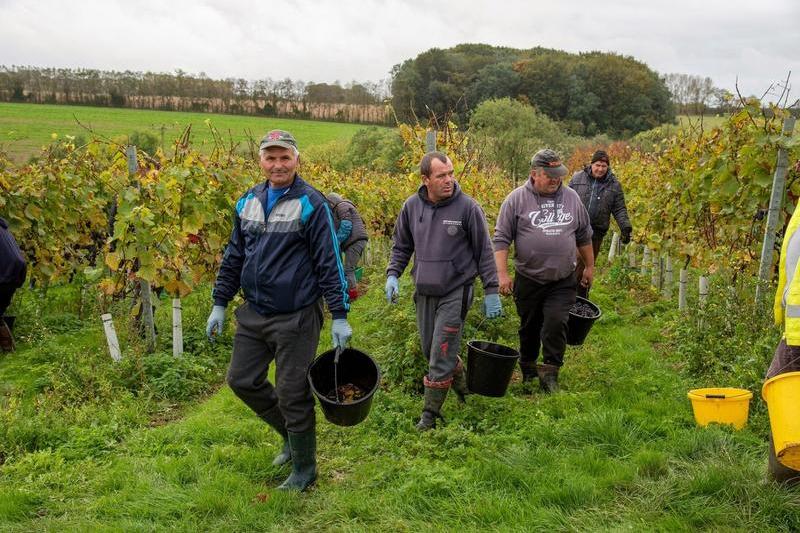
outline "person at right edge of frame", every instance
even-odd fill
[[[592,236],[593,256],[597,257],[604,237],[610,228],[610,216],[613,214],[621,233],[621,244],[628,244],[631,238],[632,226],[628,215],[622,186],[610,167],[610,160],[607,152],[598,149],[592,156],[590,165],[573,175],[569,183],[569,187],[576,191],[588,212],[592,229]],[[578,283],[582,278],[584,263],[579,259],[576,271],[576,279]],[[577,295],[587,299],[590,288],[579,285]]]
[[[420,432],[436,428],[436,418],[441,418],[441,409],[451,385],[461,402],[468,392],[466,373],[459,355],[464,321],[472,301],[474,280],[479,274],[485,292],[483,310],[486,318],[496,318],[502,315],[502,306],[498,292],[498,282],[487,223],[482,209],[473,198],[462,192],[454,178],[453,162],[444,153],[433,151],[424,155],[420,163],[421,185],[416,193],[406,200],[396,222],[385,288],[387,300],[391,305],[399,293],[398,279],[414,254],[412,274],[415,284],[414,302],[422,352],[428,359],[428,373],[424,378],[424,409],[416,427]]]
[[[796,207],[785,232],[780,254],[779,271],[779,281],[774,300],[774,310],[775,324],[783,328],[783,334],[766,374],[766,380],[785,373],[800,371],[800,277],[797,270],[800,257],[800,210]],[[788,485],[800,485],[800,471],[780,463],[776,456],[772,433],[769,434],[768,475],[774,481]]]
[[[562,180],[567,171],[558,154],[551,149],[542,149],[532,157],[529,180],[511,192],[503,201],[497,221],[493,241],[501,294],[513,294],[519,318],[520,364],[524,383],[529,383],[538,377],[541,389],[548,394],[559,391],[558,376],[564,361],[567,322],[570,309],[576,301],[575,268],[578,253],[586,266],[579,284],[586,289],[591,285],[594,269],[594,259],[591,240],[592,232],[588,214],[575,191],[563,185]],[[508,274],[508,250],[513,242],[515,246],[515,275],[513,281]],[[541,347],[543,363],[537,364]]]

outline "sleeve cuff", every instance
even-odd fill
[[[347,317],[347,312],[345,311],[336,311],[331,313],[334,320],[341,319],[346,319]]]
[[[214,305],[218,305],[227,308],[229,301],[223,299],[218,297],[214,297]]]

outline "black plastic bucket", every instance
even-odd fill
[[[583,303],[591,307],[595,312],[595,317],[582,317],[570,311],[567,326],[567,344],[572,345],[582,345],[595,321],[600,318],[602,312],[598,306],[585,298],[578,296],[575,303]]]
[[[351,383],[366,392],[363,397],[350,403],[341,403],[330,399],[325,395],[335,389],[334,363],[336,351],[332,350],[325,352],[312,362],[308,371],[308,380],[312,391],[319,401],[325,417],[329,422],[341,426],[352,426],[358,424],[366,418],[370,410],[373,396],[380,383],[380,370],[375,361],[368,354],[352,348],[346,348],[341,352],[337,368],[339,386]]]
[[[486,341],[473,340],[468,343],[467,381],[468,387],[471,392],[481,395],[493,397],[501,397],[505,394],[515,367],[519,358],[519,352],[512,348],[502,345]]]
[[[13,333],[14,325],[16,316],[11,316],[5,315],[1,317],[3,318],[2,319],[5,323],[10,331]]]

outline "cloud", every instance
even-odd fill
[[[144,1],[90,0],[68,5],[54,0],[0,0],[0,62],[5,64],[133,70],[204,72],[211,77],[264,78],[321,81],[378,80],[387,77],[391,67],[432,47],[447,47],[468,41],[523,48],[539,46],[577,52],[603,50],[633,56],[661,73],[678,72],[712,77],[717,85],[732,89],[737,76],[744,94],[762,93],[773,81],[784,78],[790,69],[800,76],[800,33],[795,26],[800,18],[800,4],[792,0],[763,0],[758,2],[677,0],[666,2],[563,0],[558,3],[516,0],[504,2],[442,0],[438,2],[374,0],[340,0],[336,2],[288,0],[278,3],[207,0]]]

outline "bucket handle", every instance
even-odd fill
[[[339,396],[338,370],[338,365],[340,356],[343,350],[341,346],[337,346],[335,349],[334,366],[334,382],[335,392],[337,404],[341,403]]]
[[[336,346],[335,351],[334,364],[338,365],[340,357],[341,354],[343,350],[341,346]]]
[[[800,362],[800,356],[799,356],[792,359],[781,367],[778,370],[775,374],[775,376],[780,375],[787,368],[795,364],[796,363]]]

